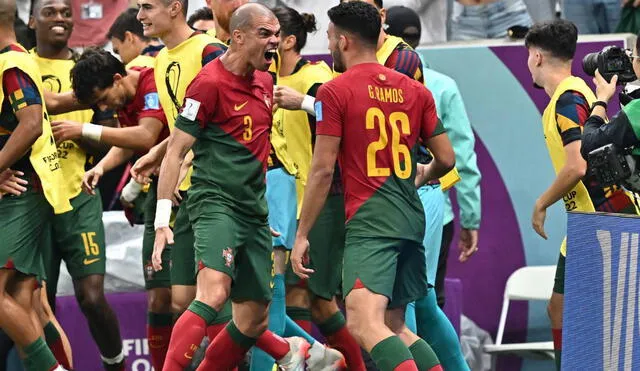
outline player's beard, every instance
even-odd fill
[[[339,49],[335,49],[337,50],[331,52],[331,55],[333,59],[333,65],[334,71],[340,73],[344,73],[346,70],[346,66],[343,59],[343,55],[341,51]]]

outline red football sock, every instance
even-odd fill
[[[205,358],[197,369],[199,371],[227,371],[232,369],[238,365],[244,358],[248,350],[255,344],[256,340],[243,334],[237,329],[232,320],[215,338],[209,346],[205,354]]]
[[[221,323],[219,324],[213,324],[207,327],[206,332],[208,338],[211,344],[217,336],[227,325],[227,323]]]
[[[394,368],[394,371],[418,371],[418,369],[413,359],[409,359],[401,363]],[[436,367],[431,369],[426,371],[437,371]]]
[[[183,313],[175,324],[171,337],[163,369],[163,371],[182,371],[191,363],[193,355],[198,348],[205,335],[207,326],[205,319],[189,309]]]
[[[147,326],[147,336],[149,347],[149,351],[152,365],[155,370],[162,370],[167,353],[172,332],[172,325],[159,326],[149,323]]]
[[[330,335],[325,335],[327,344],[341,352],[344,356],[349,370],[354,371],[366,371],[366,367],[362,357],[361,348],[350,333],[344,324],[339,330]]]
[[[281,337],[268,330],[267,330],[257,339],[256,346],[272,357],[277,361],[285,357],[290,350],[290,346],[288,342]]]
[[[444,371],[444,370],[441,365],[437,365],[428,370],[429,371]]]
[[[297,319],[293,321],[310,335],[313,330],[313,325],[311,321],[307,320],[299,319]]]

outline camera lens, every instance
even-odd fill
[[[590,76],[595,76],[595,72],[598,67],[598,62],[597,64],[599,54],[601,53],[597,52],[593,52],[595,53],[590,53],[585,56],[582,61],[582,66],[585,73]]]

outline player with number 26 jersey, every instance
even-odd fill
[[[353,289],[365,287],[390,299],[389,307],[401,307],[427,293],[426,270],[423,242],[425,220],[423,208],[416,190],[415,181],[417,165],[416,156],[420,144],[428,141],[430,137],[445,133],[437,116],[433,96],[423,85],[377,63],[364,63],[352,67],[339,77],[325,84],[319,89],[316,102],[317,135],[341,136],[341,148],[338,159],[343,180],[346,214],[346,238],[343,274],[343,290],[345,297]]]
[[[316,101],[317,135],[342,136],[342,150],[339,156],[339,162],[342,171],[345,194],[347,226],[348,233],[353,236],[399,238],[421,242],[424,234],[424,216],[414,183],[416,167],[415,155],[421,140],[426,141],[430,137],[445,132],[436,114],[435,104],[431,94],[423,85],[383,66],[371,63],[356,66],[338,78],[323,85],[319,90]],[[352,81],[367,81],[353,85]]]

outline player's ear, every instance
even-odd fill
[[[295,47],[297,40],[296,36],[292,35],[290,35],[286,37],[283,42],[284,50],[290,50],[294,48],[296,48]]]
[[[133,43],[134,39],[134,35],[129,31],[125,31],[124,36],[124,42]]]
[[[182,6],[181,1],[173,1],[170,6],[170,15],[173,17],[175,17],[181,14],[182,12]]]
[[[31,30],[35,30],[35,20],[34,16],[30,16],[28,22],[28,26]]]
[[[386,21],[386,10],[387,9],[383,8],[381,9],[380,9],[379,13],[381,17],[381,23],[384,25]]]
[[[113,75],[113,78],[114,84],[118,83],[122,80],[123,76],[121,74],[117,73]]]

